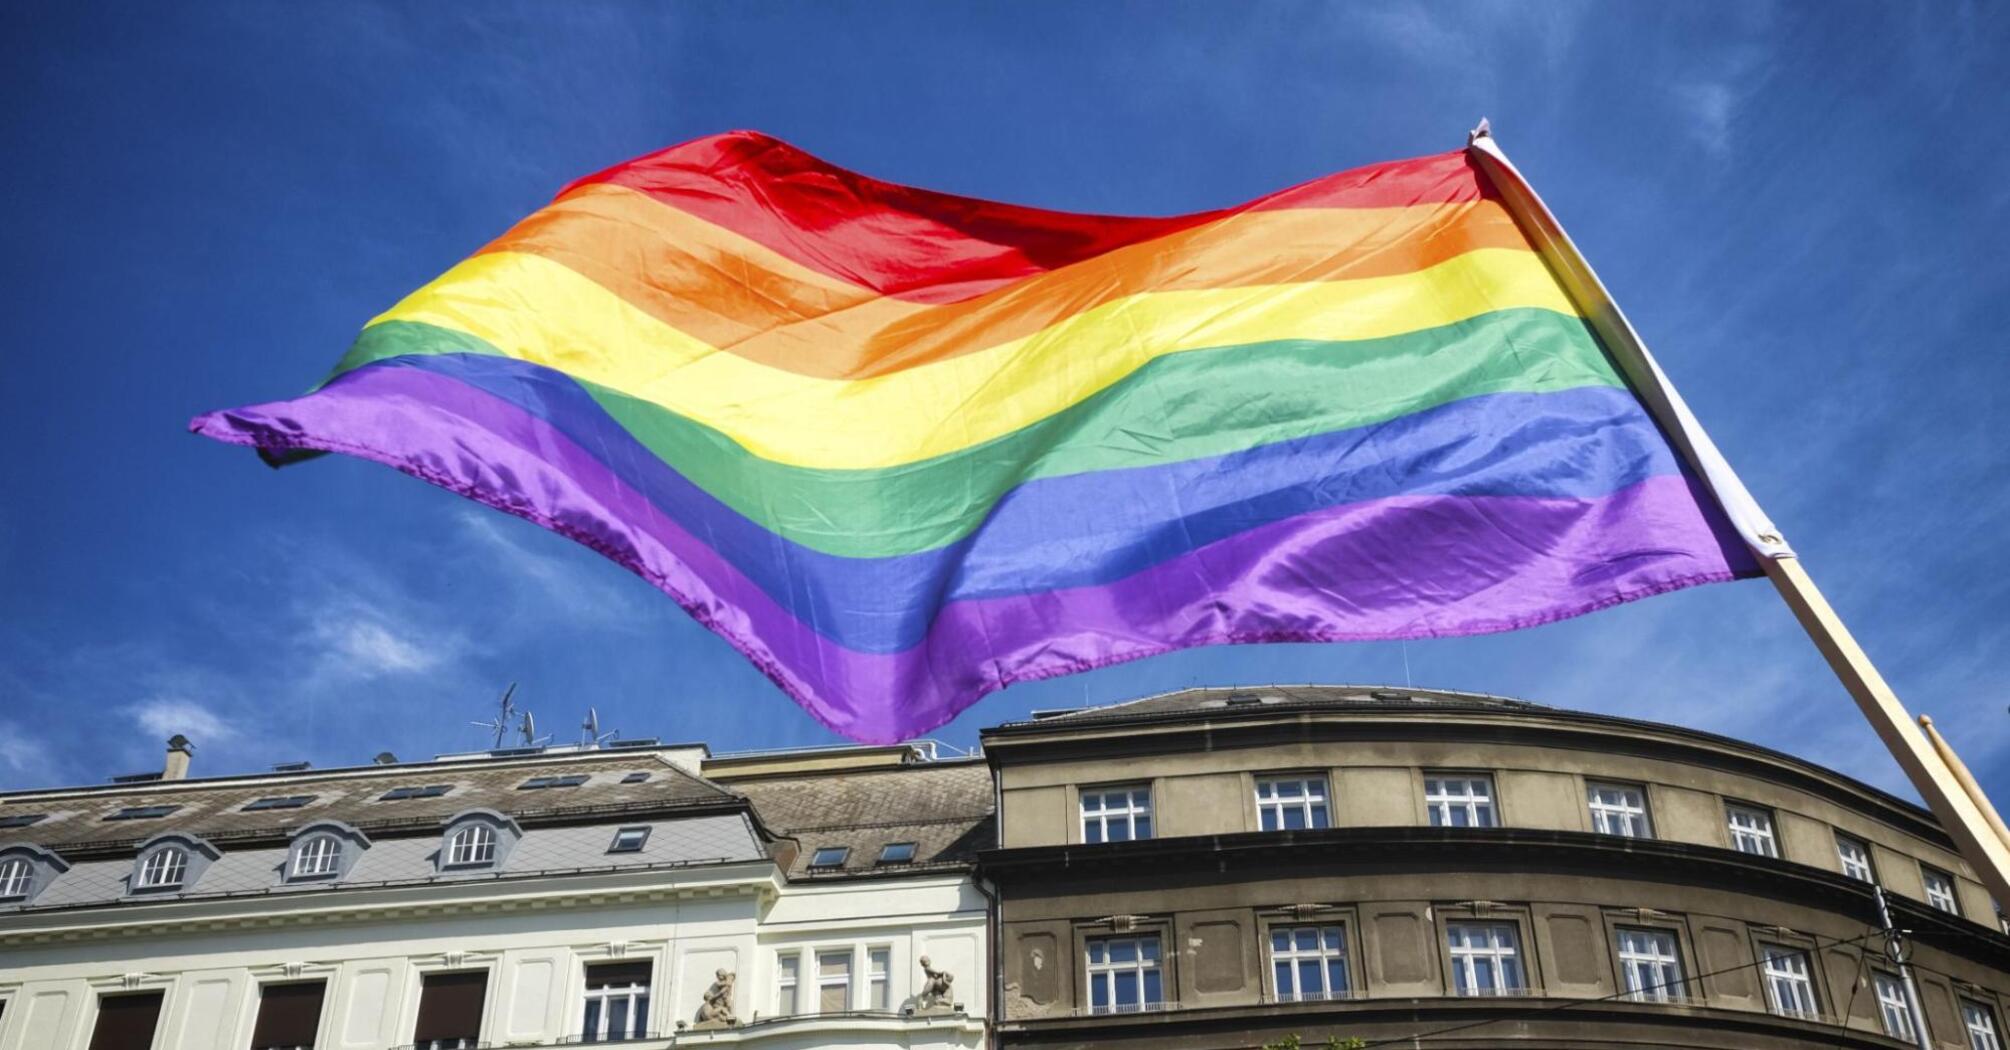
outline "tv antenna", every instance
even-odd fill
[[[582,734],[581,747],[598,749],[607,740],[618,738],[620,734],[617,729],[602,733],[596,709],[590,706],[588,714],[581,724]]]
[[[492,749],[500,749],[503,744],[503,739],[510,730],[517,709],[513,703],[513,694],[518,684],[513,681],[501,696],[498,715],[491,721],[473,721],[469,725],[492,732],[493,738]]]

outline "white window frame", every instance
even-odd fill
[[[495,864],[498,848],[498,837],[496,831],[486,823],[472,822],[457,829],[450,835],[447,845],[446,867],[461,868],[485,867]]]
[[[826,987],[843,987],[843,1003],[837,1012],[849,1012],[853,1007],[853,986],[856,970],[855,950],[849,946],[835,948],[829,947],[814,950],[811,955],[816,968],[815,981],[817,1000],[815,1013],[822,1014],[826,1012],[823,1006],[823,993]],[[842,974],[826,973],[824,962],[827,957],[844,959],[844,969]]]
[[[776,960],[777,1016],[797,1016],[801,1011],[801,953],[797,951],[777,952]]]
[[[879,1011],[891,1011],[890,990],[891,946],[869,946],[866,953],[867,957],[866,976],[868,997],[867,1008]]]
[[[1902,980],[1895,975],[1879,971],[1873,971],[1873,985],[1878,1005],[1881,1025],[1886,1035],[1899,1039],[1911,1040],[1916,1038],[1915,1015],[1910,997]]]
[[[1587,803],[1594,832],[1620,837],[1653,839],[1653,829],[1647,802],[1647,792],[1643,785],[1598,781],[1589,781],[1586,786]],[[1601,793],[1612,793],[1620,796],[1615,800],[1602,798]]]
[[[1963,1026],[1971,1050],[2003,1050],[1997,1030],[1994,1011],[1986,1005],[1972,1000],[1962,999],[1960,1005]]]
[[[1259,826],[1264,831],[1313,830],[1331,827],[1331,808],[1328,777],[1320,774],[1273,774],[1256,777],[1255,797]],[[1298,828],[1287,828],[1286,814],[1295,810],[1303,824]],[[1298,793],[1296,797],[1285,797],[1281,790],[1288,786],[1293,787]],[[1265,826],[1266,816],[1271,825]]]
[[[1922,864],[1922,880],[1927,903],[1936,909],[1954,915],[1960,915],[1954,880],[1950,874]]]
[[[1617,931],[1617,952],[1627,999],[1641,1002],[1677,1002],[1687,1000],[1686,983],[1681,964],[1679,937],[1671,929],[1648,927],[1619,927]]]
[[[1430,827],[1496,827],[1499,823],[1494,800],[1493,777],[1489,774],[1433,773],[1425,777],[1425,797]],[[1453,818],[1454,812],[1464,812],[1466,824],[1457,824]]]
[[[1166,972],[1164,967],[1162,939],[1158,933],[1091,937],[1084,947],[1084,968],[1086,979],[1084,1003],[1091,1013],[1100,1015],[1154,1011],[1166,1005]],[[1123,973],[1135,973],[1137,980],[1138,1004],[1127,1006],[1117,1003],[1116,978]],[[1111,946],[1127,942],[1134,945],[1133,960],[1122,962],[1111,961]],[[1159,978],[1159,998],[1156,1002],[1146,999],[1146,975],[1155,972]],[[1107,988],[1108,1006],[1094,1007],[1095,989],[1100,982]],[[1100,963],[1094,961],[1094,948],[1103,946],[1105,959]],[[1146,945],[1152,946],[1151,958],[1146,959]]]
[[[1840,869],[1845,876],[1875,885],[1877,881],[1874,864],[1868,842],[1837,831],[1835,838]]]
[[[1146,783],[1124,783],[1080,789],[1078,798],[1081,820],[1082,842],[1087,843],[1106,843],[1116,841],[1138,841],[1152,838],[1155,830],[1151,784]],[[1109,835],[1112,824],[1120,824],[1127,831],[1124,839],[1114,839]],[[1123,794],[1121,806],[1109,806],[1110,795]],[[1141,819],[1146,822],[1146,834],[1138,834],[1138,824]],[[1098,835],[1091,839],[1090,829],[1093,825]],[[1090,798],[1096,799],[1096,807],[1091,810]],[[1144,797],[1141,805],[1138,800],[1140,793]]]
[[[141,864],[137,877],[136,886],[140,889],[163,889],[183,886],[188,866],[187,850],[177,846],[164,846],[150,853]]]
[[[651,982],[632,982],[626,985],[607,985],[585,988],[581,1010],[582,1030],[582,1041],[595,1042],[609,1041],[611,1036],[618,1040],[645,1037],[649,1031],[649,1012],[653,979],[653,970]],[[612,1005],[626,999],[629,1031],[610,1032]],[[586,1019],[595,1004],[599,1006],[597,1022],[593,1030],[586,1030]]]
[[[1779,858],[1777,839],[1771,812],[1762,808],[1738,803],[1726,803],[1726,823],[1732,847],[1739,852],[1772,858]]]
[[[1350,996],[1353,974],[1347,948],[1345,924],[1339,923],[1293,925],[1279,923],[1268,927],[1266,946],[1270,961],[1270,976],[1273,994],[1277,1002],[1301,1002],[1346,999]],[[1322,988],[1309,992],[1299,987],[1299,962],[1316,961]],[[1307,949],[1298,946],[1297,933],[1310,930],[1315,934],[1315,948]],[[1278,964],[1286,964],[1291,977],[1291,988],[1288,992],[1278,981]],[[1337,962],[1340,968],[1341,987],[1331,987],[1332,964]],[[1287,947],[1280,951],[1276,946],[1276,936],[1285,934]],[[1329,932],[1334,935],[1330,938],[1335,947],[1328,948]]]
[[[1783,1016],[1805,1018],[1819,1018],[1819,1004],[1815,997],[1809,951],[1782,945],[1764,944],[1761,948],[1761,965],[1768,1005],[1772,1013]],[[1783,991],[1790,993],[1793,1003],[1786,1003]]]
[[[1520,951],[1518,924],[1508,921],[1486,920],[1457,920],[1446,924],[1446,944],[1452,972],[1454,994],[1463,997],[1498,997],[1526,994],[1528,977]],[[1489,962],[1493,979],[1485,989],[1480,986],[1477,963]],[[1506,976],[1511,969],[1515,976],[1511,983]],[[1475,935],[1483,935],[1480,942],[1475,944]]]
[[[0,860],[0,900],[25,899],[32,888],[35,871],[34,865],[24,858],[15,857]]]
[[[336,835],[327,833],[316,833],[303,840],[296,849],[291,872],[292,878],[309,878],[336,874],[340,870],[341,854],[341,841]]]

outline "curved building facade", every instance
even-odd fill
[[[982,737],[999,789],[1000,846],[979,860],[999,896],[997,1036],[1004,1047],[1242,1048],[1360,1038],[1371,1045],[1605,1047],[1908,1047],[1996,1050],[2004,1045],[2010,950],[1991,900],[1926,810],[1831,771],[1779,753],[1710,734],[1472,694],[1337,687],[1194,690],[995,727]],[[1913,964],[1910,985],[1887,955],[1880,892]]]

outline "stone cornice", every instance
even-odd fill
[[[168,901],[17,912],[0,916],[0,941],[25,944],[167,934],[184,934],[397,920],[491,912],[535,911],[671,900],[748,896],[763,904],[781,894],[784,883],[778,868],[770,860],[682,867],[656,866],[615,872],[534,876],[474,881],[440,881],[361,888],[344,887],[244,897]]]

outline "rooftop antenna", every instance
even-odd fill
[[[525,711],[518,726],[518,730],[522,737],[522,747],[537,747],[542,746],[550,741],[550,736],[539,738],[536,733],[536,728],[534,717],[531,712]]]
[[[469,725],[493,732],[493,749],[500,749],[504,738],[511,728],[513,716],[517,710],[513,704],[512,697],[517,686],[517,682],[512,682],[501,696],[498,716],[490,721],[474,721]]]
[[[601,732],[596,708],[590,706],[586,719],[581,724],[582,734],[581,747],[598,749],[605,741],[619,737],[619,731]]]

